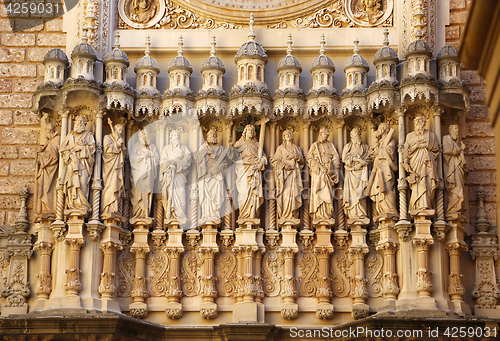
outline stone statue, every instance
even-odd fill
[[[64,181],[64,189],[66,200],[66,207],[70,210],[81,210],[87,213],[92,209],[88,200],[89,190],[89,184],[92,173],[94,163],[95,143],[94,137],[91,132],[85,130],[87,120],[85,116],[77,116],[74,123],[74,130],[68,134],[62,143],[59,151],[66,166]]]
[[[132,184],[131,197],[132,211],[131,218],[144,219],[149,218],[152,205],[155,180],[158,174],[159,156],[156,146],[149,142],[147,130],[141,129],[138,135],[139,142],[134,144],[131,149],[129,156],[132,174],[131,183]]]
[[[384,12],[380,10],[381,5],[380,0],[360,0],[356,6],[355,5],[354,17],[371,25],[374,25],[384,14]]]
[[[411,215],[415,215],[424,210],[432,210],[432,204],[436,188],[438,187],[439,180],[436,161],[439,151],[438,143],[435,134],[425,129],[426,119],[422,116],[417,116],[414,120],[415,130],[407,135],[403,153],[403,166],[409,174],[408,180],[411,191],[409,209]]]
[[[369,151],[369,145],[362,143],[361,132],[359,127],[354,127],[350,133],[351,141],[343,148],[342,160],[345,165],[345,178],[343,192],[344,209],[347,217],[353,221],[360,221],[365,223],[368,218],[367,213],[367,201],[366,203],[368,180],[369,182],[368,171],[368,165],[370,160]]]
[[[370,154],[373,160],[373,167],[368,187],[368,193],[375,206],[377,215],[374,219],[376,222],[380,218],[393,218],[398,216],[397,205],[395,191],[395,179],[394,172],[399,169],[395,163],[396,143],[394,137],[394,130],[386,123],[381,123],[375,133],[376,143],[370,150]]]
[[[196,156],[199,196],[199,203],[201,211],[201,215],[200,224],[204,224],[208,223],[219,224],[221,216],[221,208],[224,201],[225,191],[225,171],[229,166],[235,155],[234,148],[221,146],[218,142],[217,131],[213,128],[207,133],[206,142],[200,148]]]
[[[126,150],[122,136],[124,129],[123,125],[118,124],[113,127],[110,122],[112,129],[112,134],[104,136],[103,145],[103,181],[104,187],[101,196],[102,210],[101,212],[104,217],[111,217],[111,215],[121,215],[119,202],[123,196],[124,190],[124,162]]]
[[[180,143],[180,134],[177,130],[173,130],[170,134],[170,143],[165,146],[161,153],[162,188],[163,198],[163,204],[165,211],[165,219],[175,219],[181,225],[187,224],[187,218],[185,213],[186,205],[186,186],[188,169],[192,162],[192,155],[188,148]]]
[[[334,188],[339,179],[339,175],[340,157],[333,143],[327,140],[331,132],[325,127],[320,129],[319,134],[318,141],[312,144],[307,155],[307,161],[311,178],[311,186],[310,213],[314,220],[318,220],[327,221],[333,218]]]
[[[443,136],[443,149],[445,178],[445,184],[447,199],[446,219],[457,219],[462,212],[462,207],[464,199],[464,179],[468,173],[464,153],[465,146],[459,136],[459,129],[458,125],[449,125],[449,135]]]
[[[154,0],[132,0],[132,12],[130,16],[133,21],[140,23],[146,23],[156,16],[157,7]]]
[[[278,217],[282,220],[299,219],[299,210],[302,204],[302,194],[303,186],[300,172],[304,165],[304,158],[301,150],[294,142],[293,132],[287,129],[283,133],[283,143],[277,149],[271,160],[273,166],[275,170],[276,187],[275,191],[278,211]]]
[[[53,124],[50,123],[46,125],[46,141],[37,156],[37,172],[36,176],[37,182],[37,202],[36,206],[37,220],[55,218],[56,199],[57,195],[56,190],[58,171],[60,137],[55,130]]]
[[[244,130],[241,138],[236,142],[235,147],[240,153],[241,160],[236,163],[236,185],[238,192],[239,214],[239,219],[248,218],[255,219],[259,208],[263,201],[262,176],[262,172],[267,164],[267,159],[265,155],[259,158],[259,146],[255,138],[255,127],[252,125],[247,125]]]

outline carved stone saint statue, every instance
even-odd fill
[[[36,176],[37,182],[37,202],[36,206],[37,220],[55,218],[56,196],[56,187],[58,171],[60,137],[54,129],[54,125],[50,123],[46,125],[46,141],[37,157],[37,172]]]
[[[371,25],[374,25],[384,14],[384,12],[380,10],[381,5],[380,0],[360,0],[356,6],[355,5],[354,17]]]
[[[187,218],[185,213],[186,205],[186,186],[188,169],[192,162],[192,155],[188,148],[180,143],[180,134],[177,130],[173,130],[170,134],[170,143],[165,146],[161,153],[162,186],[163,200],[163,204],[165,211],[165,219],[175,219],[181,225],[186,224]]]
[[[394,172],[399,169],[395,163],[396,143],[394,137],[394,130],[386,123],[381,123],[378,128],[375,134],[376,141],[374,146],[370,149],[370,153],[373,160],[373,168],[368,187],[368,191],[372,201],[375,205],[377,216],[373,218],[376,222],[380,218],[394,218],[398,216],[397,205],[395,191],[395,179]]]
[[[133,21],[140,23],[147,23],[156,15],[157,7],[154,0],[132,0],[131,9],[132,7],[132,12],[130,16]]]
[[[95,143],[94,137],[91,132],[85,130],[87,120],[85,116],[77,116],[74,123],[74,130],[68,134],[62,143],[59,151],[66,166],[64,181],[64,189],[67,209],[85,211],[87,213],[92,209],[88,200],[89,190],[89,184],[92,173],[94,163]]]
[[[272,158],[271,162],[275,170],[276,188],[276,198],[279,220],[284,221],[299,218],[299,210],[302,204],[302,198],[301,194],[303,189],[302,181],[300,172],[304,165],[304,160],[302,152],[298,146],[294,144],[293,132],[287,129],[283,133],[283,143],[277,148],[276,152]]]
[[[154,185],[158,173],[159,155],[156,146],[149,141],[147,131],[143,129],[138,134],[139,142],[134,144],[131,148],[129,156],[132,174],[131,182],[132,186],[131,193],[131,197],[132,211],[131,218],[142,219],[149,218],[153,199]]]
[[[445,178],[445,184],[447,199],[446,219],[452,220],[458,218],[462,212],[464,197],[464,179],[468,172],[464,155],[464,151],[465,147],[459,136],[459,129],[458,125],[449,125],[449,135],[443,136],[443,149]]]
[[[345,165],[345,178],[343,192],[344,209],[347,216],[352,222],[359,221],[368,224],[367,207],[366,196],[367,198],[368,174],[368,165],[370,160],[369,151],[369,145],[362,143],[361,132],[359,127],[354,127],[350,133],[351,141],[343,148],[342,160]]]
[[[206,137],[206,142],[200,148],[196,156],[199,196],[199,201],[201,212],[200,224],[204,224],[208,223],[219,224],[221,216],[221,208],[224,201],[225,191],[225,171],[229,166],[231,161],[235,156],[234,148],[221,146],[218,142],[217,131],[214,129],[210,129]]]
[[[417,116],[414,120],[415,130],[407,135],[403,153],[403,166],[409,174],[408,180],[411,191],[409,209],[411,215],[416,215],[423,210],[432,210],[435,191],[439,182],[436,159],[439,152],[438,142],[436,136],[431,132],[425,129],[426,119],[422,116]]]
[[[312,144],[307,155],[307,161],[312,180],[311,186],[310,212],[315,222],[316,220],[327,222],[331,220],[333,216],[334,192],[334,185],[338,183],[339,175],[340,157],[333,143],[327,140],[331,132],[326,127],[320,129],[318,141]]]
[[[121,214],[119,202],[123,196],[124,188],[124,166],[125,152],[126,150],[122,136],[124,129],[123,125],[116,124],[111,134],[104,136],[103,143],[103,180],[104,188],[101,195],[102,209],[101,214],[102,212],[103,217],[109,217]]]
[[[267,159],[264,155],[259,159],[259,146],[255,138],[255,127],[252,125],[247,125],[244,130],[241,138],[236,142],[235,147],[240,153],[241,160],[236,163],[236,186],[238,191],[239,213],[239,219],[249,218],[254,219],[257,217],[257,212],[263,201],[262,178],[262,172],[267,164]]]

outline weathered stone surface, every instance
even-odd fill
[[[484,81],[481,78],[477,73],[478,72],[466,70],[462,70],[460,73],[461,78],[469,85],[478,85],[483,84]]]
[[[5,176],[9,175],[10,162],[8,161],[0,161],[0,176]]]
[[[12,34],[3,34],[1,38],[3,38],[1,40],[2,46],[34,46],[35,44],[35,34],[14,33]]]
[[[0,178],[0,194],[10,194],[15,195],[19,193],[23,186],[29,186],[34,187],[35,182],[34,178],[33,178],[8,177],[10,178]]]
[[[478,171],[470,173],[466,180],[466,184],[481,185],[486,185],[491,183],[491,173],[489,172],[476,172]]]
[[[20,147],[19,148],[19,157],[22,159],[32,159],[36,158],[37,152],[38,152],[40,148],[38,147],[26,147],[22,146]]]
[[[494,154],[495,152],[495,144],[493,139],[474,139],[470,138],[472,139],[468,139],[464,142],[466,146],[466,151],[465,151],[467,155],[482,154]]]
[[[466,5],[465,0],[450,0],[450,9],[453,10],[465,9],[466,7]]]
[[[483,192],[485,195],[485,201],[490,202],[495,202],[497,197],[496,188],[497,187],[492,187],[486,186],[484,187],[483,188]],[[469,188],[469,200],[472,201],[476,201],[478,200],[477,195],[477,189],[475,188]]]
[[[6,211],[0,211],[0,225],[5,225],[6,223]]]
[[[57,19],[51,20],[46,22],[45,27],[47,32],[62,32],[63,26],[63,21],[62,17]]]
[[[461,24],[465,23],[467,16],[467,12],[465,11],[452,11],[450,14],[450,23],[454,24]]]
[[[471,92],[470,98],[471,102],[479,102],[484,103],[486,100],[486,96],[485,87],[483,86],[475,86],[470,88]]]
[[[496,157],[492,156],[476,156],[472,158],[473,162],[472,164],[472,168],[476,170],[492,170],[496,169]]]
[[[18,149],[18,147],[14,146],[0,146],[0,159],[17,159],[19,154]]]
[[[8,19],[0,19],[0,31],[3,32],[9,33],[12,32],[12,28],[10,24],[10,20]]]
[[[467,125],[467,137],[487,137],[494,136],[494,130],[488,122],[469,122]]]
[[[51,48],[40,48],[37,47],[33,48],[29,48],[28,51],[28,61],[33,62],[42,62],[46,54],[50,49]]]
[[[0,77],[36,77],[36,65],[13,64],[0,64]]]
[[[0,143],[9,145],[26,144],[39,144],[39,137],[40,133],[39,129],[23,128],[6,128],[1,131]]]
[[[460,37],[460,27],[456,26],[449,26],[445,28],[446,32],[446,39],[449,40],[458,40]]]
[[[8,94],[10,95],[0,95],[0,107],[5,108],[31,108],[32,104],[33,96],[29,95],[14,95]]]
[[[8,93],[12,92],[12,80],[6,79],[0,79],[0,92],[3,93]]]
[[[53,47],[58,46],[64,46],[66,42],[66,35],[64,34],[57,34],[53,33],[47,34],[41,34],[43,33],[37,35],[37,46],[49,46]]]
[[[33,19],[29,18],[31,19],[16,19],[15,22],[15,28],[17,32],[35,32],[42,31],[44,28],[44,21],[41,19]]]
[[[40,123],[40,118],[37,114],[32,111],[28,110],[18,110],[14,112],[14,123],[18,125],[39,125]]]
[[[25,59],[25,49],[21,48],[0,48],[0,62],[17,62],[15,63],[23,62]]]
[[[489,112],[487,107],[484,105],[479,105],[475,104],[477,105],[471,105],[471,109],[467,115],[467,120],[487,120],[489,116]]]
[[[16,209],[19,207],[18,200],[19,197],[17,196],[0,196],[0,209]]]
[[[13,121],[13,110],[0,110],[0,125],[11,125]]]
[[[35,174],[35,168],[36,164],[35,160],[21,160],[19,161],[12,161],[11,164],[10,173],[11,175],[28,176],[34,176]]]
[[[17,92],[33,93],[36,89],[39,84],[43,83],[43,79],[18,79],[14,81],[14,91]]]

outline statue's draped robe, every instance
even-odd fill
[[[445,183],[447,195],[447,201],[446,218],[455,218],[462,213],[462,207],[464,199],[464,183],[466,162],[464,156],[462,142],[460,145],[455,141],[454,141],[450,135],[443,136],[443,150],[445,175],[446,179]]]
[[[124,153],[123,146],[119,146],[118,141],[112,134],[104,136],[103,145],[103,182],[104,188],[101,195],[102,209],[102,214],[122,214],[119,211],[119,201],[122,198],[124,190]]]
[[[376,205],[377,216],[384,213],[388,215],[398,215],[395,191],[395,179],[394,172],[398,170],[398,168],[394,161],[396,149],[396,143],[393,137],[394,129],[390,129],[387,135],[381,138],[378,144],[375,154],[375,158],[373,162],[373,167],[370,179],[368,191],[371,199]]]
[[[147,147],[140,142],[137,142],[132,148],[129,155],[132,174],[131,182],[132,186],[131,196],[132,212],[131,218],[148,218],[152,203],[155,180],[158,174],[159,156],[156,146],[152,143]]]
[[[288,144],[282,143],[277,149],[271,161],[275,170],[276,184],[275,192],[278,211],[278,217],[281,219],[299,219],[299,209],[302,204],[302,198],[301,194],[303,187],[300,172],[304,165],[304,160],[302,152],[298,146],[292,143]],[[285,165],[292,162],[294,166],[287,170]],[[294,160],[294,156],[298,158],[298,161]]]
[[[38,169],[36,177],[37,179],[37,194],[38,200],[37,199],[36,213],[55,217],[56,197],[57,197],[56,190],[58,170],[59,155],[60,137],[56,134],[55,134],[47,140],[38,155]]]
[[[236,164],[235,170],[237,175],[236,184],[238,193],[239,215],[239,219],[248,218],[256,219],[256,214],[258,209],[263,202],[262,175],[261,169],[257,169],[255,165],[259,163],[258,152],[258,143],[254,140],[246,140],[243,138],[236,142],[235,147],[240,153],[241,159]]]
[[[66,166],[64,181],[64,189],[66,196],[66,207],[71,210],[84,210],[88,212],[92,209],[88,200],[89,192],[89,184],[92,173],[94,163],[95,141],[91,132],[85,130],[80,135],[73,131],[69,133],[59,148]]]
[[[187,218],[185,213],[186,205],[186,189],[188,169],[192,162],[192,154],[186,146],[180,144],[176,146],[172,143],[165,146],[162,151],[161,156],[162,182],[163,203],[165,212],[165,218],[177,219],[181,226],[187,223]],[[168,165],[169,162],[174,164]]]
[[[221,208],[224,201],[225,186],[224,182],[225,172],[229,166],[229,162],[233,155],[233,148],[229,147],[224,147],[220,145],[212,145],[207,148],[206,142],[200,148],[196,156],[199,196],[199,203],[201,210],[201,217],[200,224],[211,222],[218,223],[221,216]],[[212,160],[210,161],[209,151],[210,151]],[[213,163],[213,171],[211,162]]]
[[[364,219],[368,218],[366,205],[367,189],[369,177],[368,174],[368,165],[362,166],[358,169],[355,169],[362,164],[355,158],[358,158],[367,162],[369,161],[369,149],[368,145],[362,143],[359,147],[359,151],[357,151],[353,143],[351,141],[344,147],[343,152],[342,159],[345,165],[345,176],[343,194],[344,209],[349,219]]]
[[[310,213],[314,219],[333,219],[334,185],[338,179],[333,179],[332,174],[338,170],[340,160],[339,155],[332,142],[328,141],[320,143],[319,141],[312,144],[307,155],[307,162],[309,167],[309,171],[311,175],[311,186]],[[326,172],[322,167],[323,165],[326,169]],[[335,173],[337,177],[339,175]]]
[[[434,197],[435,191],[438,186],[439,180],[437,169],[436,159],[439,151],[438,142],[434,134],[428,130],[424,130],[422,135],[417,135],[416,131],[409,133],[407,136],[403,152],[404,159],[409,159],[411,171],[408,177],[409,184],[411,189],[411,194],[409,208],[410,212],[421,210],[432,209],[432,202]],[[425,142],[421,148],[417,148],[412,152],[410,152],[411,147],[419,144],[419,141]]]

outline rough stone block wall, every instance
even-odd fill
[[[464,141],[466,146],[467,166],[471,171],[467,180],[469,203],[468,207],[472,224],[474,224],[478,205],[477,194],[478,187],[483,187],[486,195],[485,202],[485,207],[488,219],[492,226],[497,226],[497,211],[495,150],[494,129],[490,126],[488,106],[486,106],[485,83],[476,72],[462,68],[461,73],[462,78],[468,85],[471,91],[471,109],[466,118],[466,137]],[[446,26],[446,43],[458,47],[467,17],[467,13],[471,6],[472,0],[450,0],[450,25]]]
[[[39,149],[40,125],[40,118],[31,112],[33,93],[39,83],[43,81],[44,71],[42,61],[47,51],[54,47],[64,48],[66,41],[66,34],[62,32],[62,17],[49,21],[42,19],[29,19],[37,21],[37,26],[22,30],[26,25],[28,19],[16,19],[14,25],[19,32],[13,33],[7,14],[4,2],[0,0],[0,225],[14,225],[19,210],[20,202],[18,194],[24,183],[28,185],[30,193],[34,193],[36,153]],[[33,220],[33,195],[28,202],[30,220]]]

